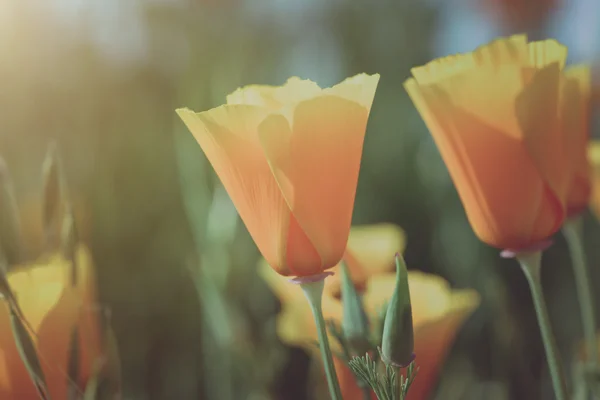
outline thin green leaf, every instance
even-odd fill
[[[50,399],[45,379],[34,344],[25,326],[12,306],[10,306],[10,321],[13,334],[18,352],[41,399],[46,400]]]
[[[0,249],[9,266],[18,263],[20,257],[21,245],[21,230],[18,210],[15,198],[14,191],[9,172],[4,160],[0,157]]]

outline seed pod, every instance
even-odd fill
[[[389,365],[396,367],[407,367],[414,359],[414,340],[412,314],[408,281],[408,272],[403,258],[397,252],[396,257],[396,284],[394,292],[390,300],[386,314],[384,323],[381,354],[384,362]]]

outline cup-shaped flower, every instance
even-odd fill
[[[52,256],[28,265],[18,266],[8,274],[8,281],[14,293],[27,324],[34,331],[30,332],[51,399],[66,399],[69,386],[75,383],[81,395],[92,374],[93,367],[102,355],[99,310],[95,302],[96,298],[91,260],[86,248],[80,247],[77,254],[78,279],[76,284],[72,286],[71,275],[72,264],[59,255]],[[0,398],[8,400],[35,400],[39,398],[30,376],[19,354],[9,320],[8,305],[4,301],[0,306]],[[69,360],[73,353],[72,338],[73,332],[77,332],[78,376],[76,383],[69,375]]]
[[[328,89],[321,89],[311,81],[291,78],[282,87],[260,86],[255,85],[239,89],[227,97],[227,104],[205,112],[195,113],[187,109],[176,110],[197,140],[231,198],[247,228],[265,259],[279,273],[286,276],[305,276],[316,275],[337,264],[342,257],[348,237],[367,122],[379,76],[360,74]]]
[[[482,241],[497,248],[517,250],[533,246],[547,239],[560,229],[566,214],[566,200],[569,187],[569,156],[565,144],[567,140],[561,121],[561,92],[567,48],[553,40],[528,43],[525,36],[518,35],[509,38],[496,40],[469,53],[446,57],[412,69],[413,77],[404,82],[406,89],[430,131],[460,196],[473,229]]]
[[[563,107],[562,112],[563,128],[567,139],[566,143],[570,158],[569,163],[570,178],[566,202],[567,215],[574,215],[583,211],[589,204],[591,193],[591,168],[587,156],[589,137],[591,98],[591,73],[589,65],[576,65],[566,69],[564,74],[562,94],[561,98]]]

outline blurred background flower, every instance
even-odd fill
[[[548,399],[550,386],[530,296],[519,268],[476,239],[431,136],[401,86],[412,67],[457,51],[469,51],[499,35],[528,32],[533,40],[552,36],[569,46],[568,63],[600,60],[600,3],[586,0],[547,2],[531,13],[512,20],[474,0],[439,0],[398,2],[257,0],[207,1],[203,0],[57,1],[21,0],[0,5],[0,82],[0,152],[11,172],[24,231],[42,232],[38,222],[27,222],[26,215],[39,215],[40,169],[49,141],[57,140],[81,236],[93,259],[99,301],[109,308],[122,366],[124,399],[319,399],[309,388],[311,359],[305,350],[284,344],[276,335],[276,316],[281,306],[257,272],[258,252],[202,151],[173,110],[185,106],[201,112],[225,103],[227,94],[246,84],[282,85],[290,75],[312,80],[324,88],[360,72],[381,74],[367,129],[352,224],[394,223],[407,231],[405,258],[409,267],[442,277],[455,290],[474,288],[481,296],[481,305],[458,330],[434,381],[428,382],[430,399]],[[573,344],[582,338],[573,280],[564,241],[559,236],[544,261],[544,285],[563,360],[573,360]],[[600,257],[600,231],[595,220],[586,214],[585,228],[590,264]],[[28,260],[38,260],[42,241],[27,233]],[[591,280],[598,285],[600,272],[592,267]]]
[[[67,391],[71,385],[75,383],[79,396],[85,392],[87,384],[95,375],[96,363],[104,364],[109,354],[103,343],[104,329],[103,310],[97,302],[93,266],[89,251],[84,247],[79,247],[75,266],[59,254],[49,255],[30,264],[17,266],[8,274],[8,281],[21,308],[26,322],[34,331],[30,333],[36,346],[37,355],[48,387],[49,394],[54,398],[67,398]],[[3,304],[0,310],[1,327],[0,334],[0,392],[4,399],[37,399],[37,393],[30,376],[17,350],[15,343],[14,332],[11,328],[8,306]],[[76,351],[77,365],[77,376],[70,376],[70,361],[73,351]],[[78,281],[74,286],[71,280],[73,267],[77,269]],[[75,331],[77,351],[73,347],[72,336]],[[105,371],[112,375],[119,371]]]
[[[448,350],[460,326],[479,304],[479,295],[473,290],[451,290],[443,278],[415,271],[409,274],[415,341],[415,351],[419,368],[418,377],[410,388],[410,399],[426,399],[429,392],[433,389],[437,374]],[[395,251],[403,245],[404,239],[399,228],[385,224],[372,226],[363,226],[352,229],[347,251],[365,262],[355,264],[352,278],[357,286],[367,285],[362,296],[367,316],[373,329],[381,329],[381,314],[394,292],[396,277],[393,267]],[[277,322],[277,331],[281,340],[288,345],[303,347],[314,355],[318,354],[316,327],[308,304],[301,289],[274,273],[263,261],[259,267],[259,272],[282,303],[282,310]],[[331,321],[339,328],[342,321],[342,304],[337,286],[326,281],[326,287],[323,299],[323,311],[325,319]],[[362,393],[349,369],[337,358],[336,366],[344,399],[361,399]],[[374,264],[366,256],[377,250],[382,263]],[[342,349],[333,335],[330,339],[334,352],[341,355]],[[375,340],[381,340],[381,334],[374,333]],[[385,261],[381,254],[389,255]]]

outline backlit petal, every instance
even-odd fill
[[[286,261],[288,231],[290,227],[290,211],[273,176],[258,138],[257,127],[269,112],[265,108],[244,105],[220,106],[204,113],[195,113],[188,109],[181,109],[177,111],[179,115],[195,137],[228,193],[252,237],[263,255],[272,267],[287,275],[295,273],[288,269]]]
[[[347,79],[340,83],[330,88],[322,90],[324,93],[341,97],[355,102],[370,110],[372,105],[377,86],[380,78],[379,74],[369,75],[363,73]]]
[[[286,118],[280,115],[271,115],[259,127],[261,142],[282,193],[296,219],[315,247],[322,260],[322,268],[329,268],[335,265],[341,258],[345,249],[350,226],[364,138],[368,116],[368,110],[356,103],[336,96],[323,95],[300,103],[295,109],[291,126]]]
[[[282,86],[256,85],[251,85],[240,88],[227,96],[227,104],[240,104],[264,106],[272,110],[277,110],[287,104],[296,103],[309,98],[316,96],[321,92],[321,88],[314,82],[296,77],[292,77]]]
[[[546,238],[558,229],[563,216],[560,202],[543,180],[536,165],[532,161],[522,141],[523,134],[510,108],[519,90],[518,69],[501,67],[494,75],[489,75],[484,68],[471,75],[445,81],[442,90],[437,87],[419,86],[415,80],[406,81],[405,87],[433,136],[462,200],[473,229],[482,241],[500,248],[520,247]],[[493,102],[488,110],[480,104],[489,98],[484,93],[488,93]],[[482,97],[468,99],[469,92]],[[457,85],[465,84],[462,90],[454,90]]]
[[[421,84],[428,84],[442,81],[449,77],[469,71],[478,66],[493,67],[509,63],[524,65],[528,62],[527,39],[526,35],[515,35],[505,39],[498,39],[491,42],[478,48],[472,53],[468,53],[452,55],[431,61],[423,66],[412,68],[411,72],[415,79]]]

